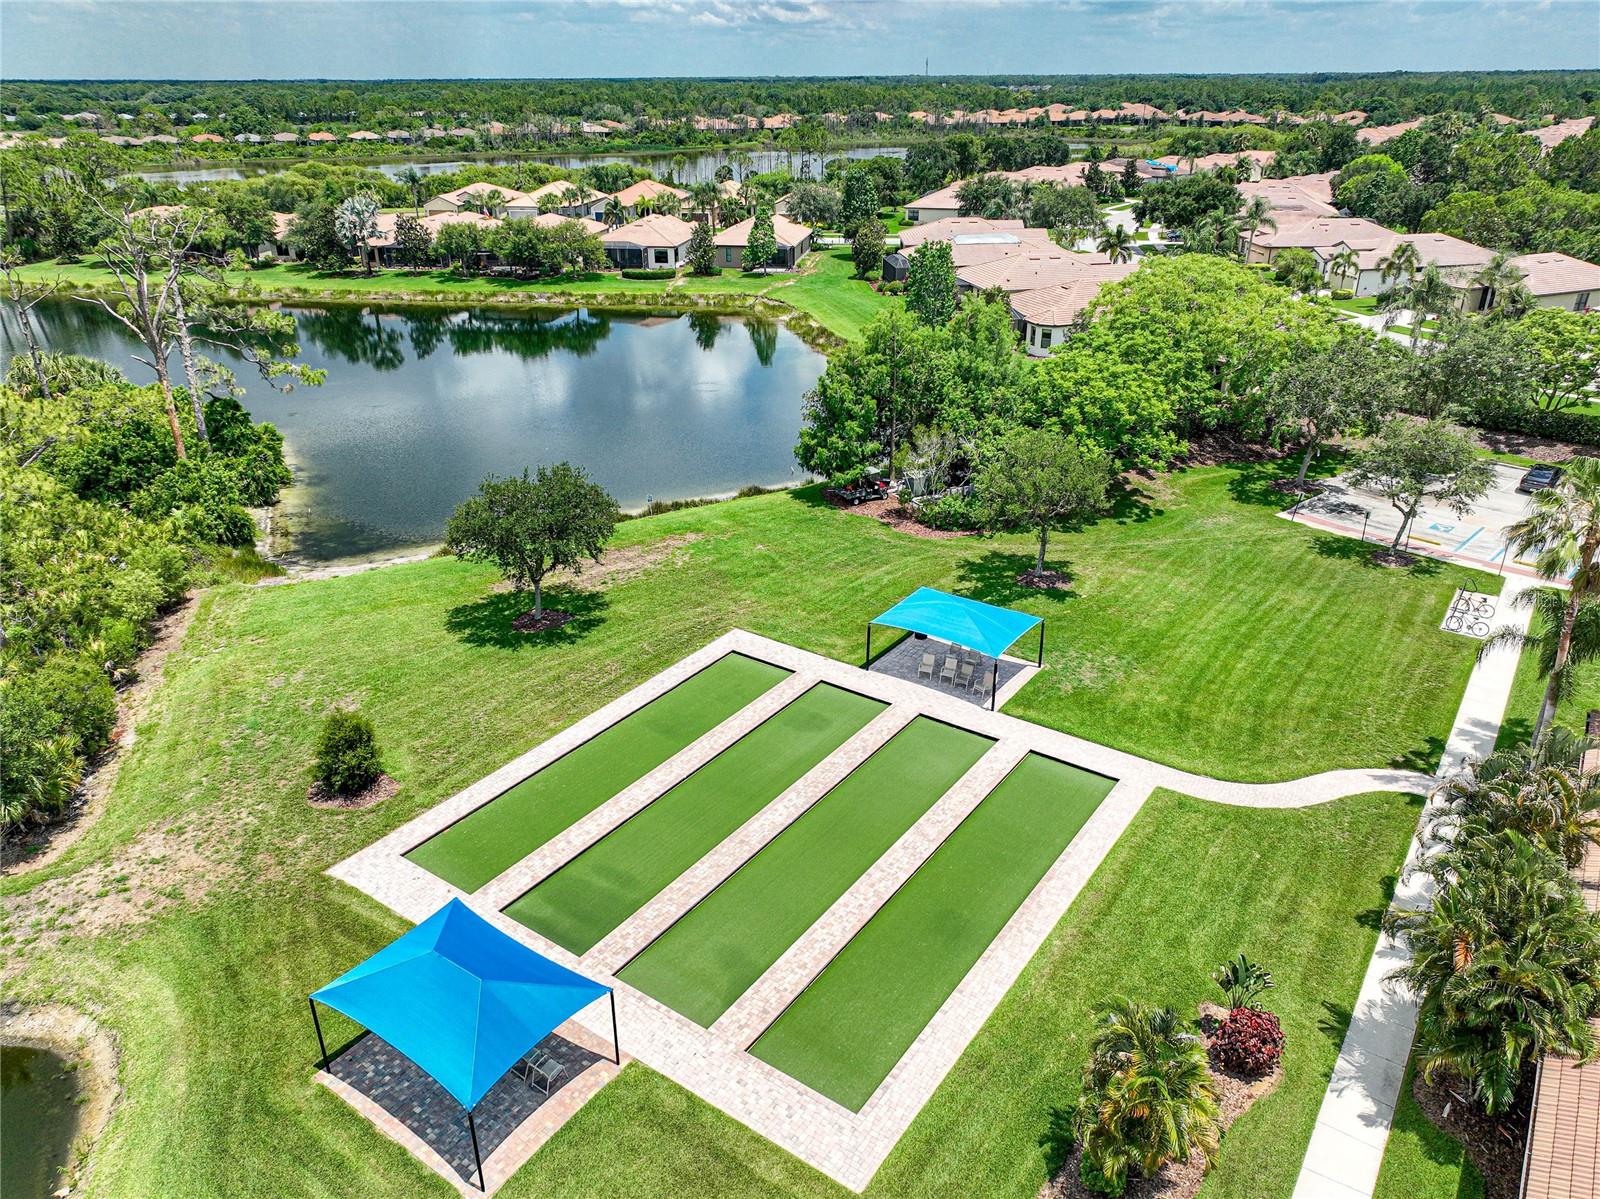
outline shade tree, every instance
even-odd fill
[[[1356,453],[1348,475],[1353,485],[1378,493],[1394,507],[1400,518],[1389,552],[1396,555],[1423,501],[1430,500],[1463,517],[1488,489],[1493,479],[1492,463],[1479,456],[1474,440],[1463,430],[1441,419],[1419,421],[1403,416],[1386,421],[1370,445]]]

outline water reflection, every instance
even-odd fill
[[[659,500],[730,492],[744,485],[789,483],[798,477],[792,454],[804,394],[819,376],[825,360],[776,322],[695,313],[636,316],[580,311],[341,306],[295,309],[304,362],[328,372],[325,386],[276,393],[244,369],[238,371],[250,412],[282,429],[297,477],[278,509],[290,556],[317,561],[385,553],[438,540],[449,512],[487,472],[510,473],[529,465],[566,459],[582,464],[628,508]],[[132,345],[111,317],[80,302],[39,304],[35,320],[49,348],[105,358],[142,383],[150,372],[131,360]],[[0,317],[0,348],[8,358],[23,348],[9,314]]]

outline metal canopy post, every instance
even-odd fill
[[[614,1060],[620,1067],[620,1045],[618,1037],[617,1018],[614,990],[609,993],[613,1032]]]
[[[486,1179],[484,1175],[478,1139],[472,1110],[468,1108],[466,1112],[472,1144],[474,1151],[474,1157],[478,1178],[478,1184],[480,1191],[487,1191]]]
[[[863,669],[870,669],[871,661],[871,636],[872,622],[869,621],[866,626],[866,647],[864,663]]]
[[[1038,667],[1042,668],[1042,661],[1045,638],[1045,621],[1041,617],[1040,624],[1039,645],[1036,663]]]
[[[316,1009],[316,1001],[308,996],[308,1000],[321,1053],[322,1067],[325,1072],[329,1069],[329,1058]]]
[[[994,657],[993,664],[991,690],[991,711],[996,710],[997,697],[998,669],[998,657]]]

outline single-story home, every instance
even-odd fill
[[[1394,236],[1394,232],[1372,221],[1357,217],[1319,217],[1286,213],[1273,216],[1277,223],[1277,229],[1259,228],[1252,239],[1246,232],[1240,235],[1240,251],[1245,252],[1248,244],[1247,262],[1271,264],[1282,249],[1305,248],[1317,256],[1325,277],[1328,273],[1328,265],[1340,247],[1347,246],[1359,250],[1373,247]],[[1333,286],[1344,286],[1336,280]]]
[[[1411,120],[1400,122],[1391,125],[1371,126],[1358,130],[1357,139],[1366,146],[1377,146],[1393,139],[1413,129],[1420,127],[1423,122],[1422,117]]]
[[[777,251],[767,263],[744,264],[744,250],[754,223],[754,216],[717,233],[715,239],[717,261],[720,266],[750,269],[757,269],[764,266],[790,269],[812,248],[813,230],[797,223],[782,215],[774,215],[772,219]]]
[[[423,207],[426,214],[438,214],[480,210],[485,205],[492,205],[497,215],[506,215],[512,207],[529,207],[528,216],[539,209],[531,204],[532,196],[509,187],[485,182],[476,182],[430,198]]]
[[[1494,256],[1492,251],[1443,233],[1417,233],[1413,234],[1393,234],[1376,242],[1350,246],[1356,253],[1358,267],[1352,283],[1348,276],[1342,276],[1336,281],[1338,286],[1350,286],[1357,297],[1375,296],[1409,282],[1409,275],[1384,277],[1382,263],[1388,260],[1403,241],[1415,245],[1421,265],[1437,267],[1460,296],[1459,306],[1465,311],[1477,311],[1483,304],[1483,289],[1475,283],[1475,277]],[[1341,243],[1326,251],[1328,261],[1339,254],[1347,243]]]
[[[945,186],[907,203],[904,209],[907,224],[915,225],[960,216],[960,204],[956,194],[963,180]]]
[[[521,218],[541,227],[551,228],[571,224],[577,224],[584,232],[595,235],[603,234],[608,228],[603,222],[585,217],[567,217],[555,212],[545,212],[531,217]]]
[[[900,235],[900,248],[909,263],[909,254],[922,244],[933,241],[945,241],[951,245],[953,266],[959,269],[1022,253],[1051,253],[1059,249],[1046,229],[1025,227],[1021,220],[991,220],[973,217],[955,217],[906,228]]]
[[[271,216],[273,225],[272,233],[257,246],[255,255],[257,259],[272,259],[280,261],[294,261],[299,259],[300,255],[298,248],[290,244],[288,236],[294,220],[293,214],[277,212],[273,212]]]
[[[388,267],[396,265],[394,257],[397,219],[404,213],[380,213],[376,219],[379,234],[367,240],[361,256],[363,266]],[[445,225],[459,223],[472,223],[490,230],[502,224],[501,219],[472,211],[432,213],[419,218],[423,228],[434,238]],[[478,254],[482,263],[494,261],[494,255],[487,250]]]
[[[300,139],[299,134],[292,131],[283,131],[272,134],[271,140],[276,143],[284,144],[297,143]]]
[[[321,144],[326,143],[334,142],[338,140],[337,135],[331,132],[325,131],[315,131],[307,135],[307,141]]]
[[[686,262],[689,242],[693,233],[694,226],[669,213],[653,213],[601,234],[607,255],[615,265],[623,268],[677,269]]]
[[[1508,263],[1524,274],[1523,283],[1540,307],[1557,307],[1577,312],[1587,311],[1600,305],[1600,266],[1560,253],[1551,252],[1529,254],[1512,257]]]
[[[1084,312],[1095,299],[1106,282],[1117,276],[1087,277],[1044,288],[1014,292],[1009,297],[1011,313],[1027,354],[1036,357],[1046,356],[1052,347],[1062,344],[1081,321]]]
[[[558,180],[540,186],[527,193],[517,193],[518,198],[506,206],[507,219],[525,219],[540,213],[553,213],[560,216],[601,220],[609,197],[605,194],[567,180]]]
[[[347,136],[348,140],[368,142],[382,140],[382,136],[375,132],[364,130],[359,130],[351,132]]]
[[[653,180],[640,180],[613,195],[621,207],[625,220],[632,221],[639,215],[639,205],[648,200],[660,206],[665,198],[671,197],[669,202],[683,203],[690,198],[690,192]]]
[[[1340,215],[1340,209],[1332,202],[1331,173],[1242,182],[1236,185],[1245,206],[1257,197],[1264,197],[1273,211],[1274,219],[1282,222],[1287,217],[1334,217]]]
[[[226,140],[220,135],[208,132],[194,135],[190,138],[191,142],[196,143],[222,143]]]

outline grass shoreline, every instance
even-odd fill
[[[447,306],[563,309],[582,308],[615,312],[712,312],[728,315],[755,315],[779,320],[815,349],[828,354],[858,336],[872,314],[899,301],[876,292],[869,281],[854,278],[849,248],[814,250],[796,271],[765,274],[730,270],[705,278],[684,274],[669,280],[633,280],[602,273],[556,280],[525,280],[494,276],[461,276],[445,270],[320,273],[299,264],[269,266],[229,274],[228,281],[264,304],[434,304]],[[110,272],[85,263],[65,264],[33,263],[21,269],[22,277],[37,281],[60,279],[62,296],[105,296],[115,293]]]

